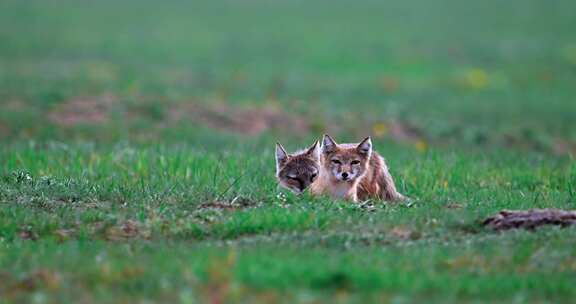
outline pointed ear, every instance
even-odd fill
[[[325,134],[323,137],[322,152],[323,153],[325,154],[333,152],[337,149],[337,144],[330,136]]]
[[[306,153],[306,154],[308,157],[312,157],[314,159],[318,159],[319,157],[319,148],[318,150],[319,142],[317,141],[315,141],[313,145],[309,147]]]
[[[283,147],[280,143],[277,143],[276,146],[276,150],[275,154],[276,158],[276,166],[278,172],[282,166],[287,162],[289,156]]]
[[[370,155],[372,151],[372,144],[371,139],[370,137],[366,137],[359,145],[358,143],[357,150],[361,153],[366,155]]]

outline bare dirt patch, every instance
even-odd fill
[[[2,138],[6,137],[11,133],[11,129],[10,129],[9,125],[1,121],[0,122],[0,137]]]
[[[131,220],[127,220],[117,225],[111,226],[106,228],[104,232],[104,239],[111,241],[121,241],[130,239],[135,238],[143,238],[147,239],[150,238],[150,231],[141,224],[135,221]]]
[[[414,125],[406,121],[394,119],[384,120],[372,123],[363,127],[357,132],[359,136],[365,136],[366,130],[372,130],[372,135],[377,138],[382,137],[384,138],[389,137],[396,141],[410,143],[418,143],[427,141],[425,137],[424,132]]]
[[[413,230],[406,227],[402,227],[398,226],[399,227],[395,227],[390,231],[390,235],[394,237],[395,238],[402,240],[415,240],[420,238],[421,234],[418,232]]]
[[[174,121],[189,120],[211,128],[236,133],[251,135],[258,135],[266,131],[271,130],[287,131],[294,134],[305,134],[310,131],[310,125],[305,118],[286,113],[278,107],[273,106],[253,107],[238,107],[223,103],[208,105],[202,105],[191,103],[186,104],[181,104],[170,109],[169,114],[170,119]]]
[[[112,105],[116,99],[112,94],[105,94],[98,96],[82,96],[73,98],[60,104],[47,115],[50,121],[60,126],[67,127],[86,124],[100,124],[108,122],[110,118],[109,113]]]
[[[38,234],[33,231],[32,230],[31,228],[27,227],[22,229],[21,229],[18,234],[18,235],[21,239],[30,240],[37,240],[38,238]]]
[[[200,209],[214,209],[235,210],[244,209],[248,208],[257,207],[258,203],[254,201],[247,198],[237,197],[229,202],[223,201],[207,202],[200,205]]]
[[[553,152],[558,155],[575,154],[576,154],[576,142],[572,142],[568,140],[564,139],[556,139],[553,144],[552,149]]]
[[[387,122],[390,132],[390,135],[395,139],[402,141],[411,142],[416,142],[421,141],[424,137],[421,131],[417,128],[409,123],[396,120],[391,121]]]
[[[7,101],[6,101],[4,105],[3,106],[3,110],[7,111],[8,112],[18,112],[23,111],[26,107],[26,103],[23,101],[19,99],[12,99]]]
[[[12,299],[22,293],[28,293],[40,289],[44,289],[50,291],[54,291],[60,288],[61,284],[61,277],[59,273],[48,269],[40,269],[40,270],[28,273],[22,278],[18,279],[8,273],[0,276],[3,283],[0,287],[0,298],[4,297],[7,299]]]
[[[485,226],[495,230],[504,230],[521,228],[531,230],[544,225],[548,225],[567,226],[576,224],[576,211],[569,211],[557,209],[533,209],[531,210],[504,210],[495,215],[484,220],[482,224]]]
[[[271,130],[289,133],[295,135],[303,135],[313,132],[329,132],[336,133],[344,127],[335,121],[325,121],[319,127],[315,118],[301,116],[288,112],[277,106],[267,105],[259,107],[253,106],[235,106],[221,102],[207,105],[195,103],[178,104],[173,106],[168,112],[171,121],[177,121],[188,120],[211,128],[229,132],[255,136]],[[378,137],[384,137],[389,136],[398,141],[414,143],[423,141],[425,136],[422,131],[410,123],[398,120],[388,120],[368,125],[358,130],[359,135],[366,136],[366,130],[373,130],[372,134]],[[352,130],[356,129],[352,124]]]

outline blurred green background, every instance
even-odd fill
[[[0,137],[4,142],[24,139],[111,142],[126,140],[134,142],[210,142],[221,144],[258,138],[310,138],[324,132],[342,134],[350,139],[368,134],[408,143],[480,146],[513,146],[563,153],[574,148],[576,124],[576,51],[574,5],[572,1],[383,1],[264,1],[254,0],[232,1],[5,1],[0,2]]]

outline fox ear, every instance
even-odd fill
[[[318,141],[315,141],[313,145],[309,147],[306,153],[306,155],[315,159],[318,159],[319,157],[319,151],[318,147],[319,145]]]
[[[330,153],[335,151],[337,147],[337,143],[328,135],[325,134],[323,137],[322,152],[322,153],[327,154],[325,153]]]
[[[358,143],[357,150],[361,153],[366,155],[370,155],[372,151],[372,144],[371,139],[370,137],[366,137],[359,145]]]
[[[289,156],[283,147],[280,143],[277,143],[276,146],[275,159],[276,157],[276,166],[278,172],[282,166],[287,162]]]

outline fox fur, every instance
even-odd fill
[[[372,142],[369,136],[359,143],[349,144],[337,144],[329,135],[324,135],[320,155],[320,174],[317,180],[311,186],[311,192],[316,195],[326,194],[334,198],[344,199],[356,202],[370,199],[374,199],[390,201],[396,201],[403,200],[404,196],[397,191],[394,181],[389,171],[384,158],[372,149]]]
[[[319,145],[317,140],[314,144],[307,149],[288,154],[281,144],[277,143],[276,146],[276,177],[279,185],[295,193],[300,194],[306,190],[310,185],[316,181],[320,171],[319,159]]]

